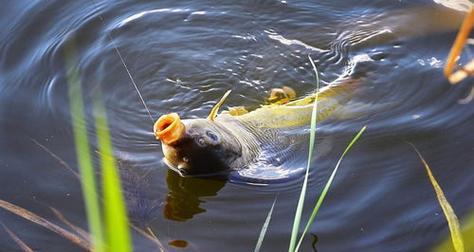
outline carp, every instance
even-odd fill
[[[304,127],[309,127],[314,101],[318,102],[317,121],[321,122],[329,118],[350,99],[360,81],[351,79],[329,85],[317,92],[297,100],[280,102],[274,101],[249,112],[244,108],[230,109],[219,114],[217,113],[231,91],[226,92],[222,98],[213,108],[207,118],[189,119],[181,119],[177,113],[172,113],[161,116],[154,124],[154,136],[162,142],[162,148],[165,163],[173,170],[177,172],[182,176],[208,176],[225,174],[233,170],[245,169],[258,161],[282,162],[288,157],[288,153],[296,151],[298,144],[307,138],[308,134],[286,134],[293,129]],[[296,95],[287,89],[288,96],[283,95],[283,100]],[[285,89],[278,89],[279,93]],[[276,155],[268,155],[269,152]],[[274,91],[271,96],[275,96]]]

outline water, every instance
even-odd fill
[[[440,26],[452,20],[435,19],[419,14],[440,5],[427,1],[394,2],[384,1],[330,1],[323,3],[272,1],[257,1],[247,4],[232,2],[218,4],[208,1],[91,1],[6,1],[0,11],[0,114],[0,177],[1,199],[14,203],[58,223],[48,206],[58,209],[73,223],[86,228],[80,185],[76,177],[36,143],[43,145],[76,170],[71,124],[67,94],[67,84],[64,49],[71,40],[76,44],[76,63],[80,72],[86,101],[90,101],[100,86],[108,112],[115,150],[120,161],[131,219],[140,226],[152,228],[164,244],[177,240],[187,240],[185,251],[253,251],[262,223],[276,196],[277,202],[263,247],[263,251],[285,251],[288,246],[294,212],[302,178],[299,171],[282,180],[253,182],[240,176],[233,177],[230,182],[180,177],[168,170],[162,160],[161,147],[152,134],[153,125],[115,49],[119,50],[154,119],[163,113],[178,112],[185,118],[205,117],[226,90],[234,89],[225,105],[258,106],[271,88],[289,84],[300,96],[315,90],[313,72],[307,56],[316,59],[324,86],[346,73],[363,78],[364,83],[347,107],[350,116],[320,123],[316,159],[311,174],[308,202],[313,202],[349,140],[363,125],[368,124],[367,131],[346,158],[302,250],[312,252],[311,235],[318,236],[317,251],[427,251],[448,234],[448,229],[430,184],[416,154],[406,141],[415,144],[428,162],[461,220],[474,209],[473,140],[473,105],[458,102],[469,94],[472,84],[467,82],[451,87],[442,76],[442,68],[456,30]],[[1,210],[0,220],[36,251],[74,251],[80,249],[55,234]],[[18,251],[18,247],[2,229],[0,233],[0,251]],[[138,251],[150,251],[154,245],[134,232],[134,248]],[[287,174],[280,170],[257,167],[250,176]],[[85,103],[91,140],[95,139],[90,105]],[[287,171],[304,167],[304,152],[295,163],[284,166]],[[305,217],[313,203],[306,203]],[[170,251],[181,250],[167,245]]]

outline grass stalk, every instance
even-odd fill
[[[461,229],[462,227],[461,233],[464,243],[464,247],[465,251],[474,251],[474,240],[471,238],[474,237],[474,211],[471,211],[464,220]],[[455,251],[455,249],[452,242],[451,236],[450,234],[445,238],[435,247],[430,251],[434,252],[451,252]]]
[[[311,166],[312,152],[313,154],[315,140],[317,121],[317,117],[318,97],[320,81],[319,80],[319,74],[317,69],[312,59],[308,54],[308,57],[312,65],[313,69],[315,73],[316,83],[316,94],[312,109],[311,120],[310,136],[309,145],[308,158],[305,175],[296,209],[292,230],[290,241],[289,250],[291,252],[295,250],[296,243],[300,225],[302,212],[304,206],[304,202],[307,188],[309,174],[309,170]]]
[[[18,216],[30,221],[47,229],[59,235],[87,251],[93,250],[89,241],[51,222],[40,216],[21,207],[0,199],[0,208],[10,212]]]
[[[254,252],[259,252],[261,248],[267,230],[272,216],[273,211],[277,198],[276,196],[271,207],[268,213],[264,223],[261,230]]]
[[[133,229],[139,234],[145,238],[146,238],[156,245],[159,251],[164,252],[165,248],[158,238],[153,232],[150,227],[147,227],[147,232],[135,226],[131,223],[128,225]],[[77,233],[82,237],[88,240],[90,236],[86,231],[78,227],[71,223],[57,210],[51,207],[50,207],[53,212],[59,220],[65,224]],[[69,171],[73,173],[79,181],[81,180],[80,175],[75,172],[72,169],[63,159],[51,151],[50,149],[33,139],[30,139],[43,150],[50,155]],[[96,152],[100,155],[102,153]],[[1,208],[1,203],[0,206]]]
[[[110,131],[108,126],[105,108],[102,102],[99,89],[98,93],[93,100],[93,107],[95,119],[95,127],[97,135],[98,149],[100,153],[100,164],[102,169],[103,211],[105,222],[102,219],[99,198],[88,138],[86,125],[82,92],[79,73],[76,66],[75,51],[73,41],[71,41],[66,48],[66,61],[69,90],[70,106],[76,151],[81,178],[81,183],[86,205],[86,212],[93,243],[93,251],[100,252],[106,251],[123,252],[133,251],[129,231],[129,224],[120,181],[120,177],[116,161],[113,154]]]
[[[101,161],[103,185],[104,204],[105,226],[107,231],[106,235],[107,246],[109,251],[124,252],[132,251],[132,247],[129,232],[127,212],[125,207],[117,164],[113,154],[110,131],[108,126],[105,108],[101,101],[101,97],[99,94],[94,100],[95,123],[98,139],[98,146],[99,152],[104,154],[100,156]]]
[[[300,238],[296,247],[295,251],[298,251],[301,244],[303,240],[305,235],[309,228],[313,223],[314,219],[320,208],[326,196],[333,181],[337,171],[343,159],[348,152],[357,141],[365,130],[367,126],[365,126],[361,128],[361,129],[351,141],[346,148],[341,156],[338,160],[334,169],[324,187],[321,194],[318,199],[315,205],[308,221],[307,222],[303,232]]]
[[[438,201],[447,221],[450,232],[453,245],[455,252],[464,252],[465,250],[460,226],[459,221],[451,205],[448,200],[447,200],[441,187],[434,176],[429,166],[421,154],[418,150],[414,145],[410,143],[410,144],[414,149],[418,155],[426,171],[428,177],[431,183],[436,195]]]
[[[68,220],[66,218],[62,213],[53,207],[50,206],[49,208],[58,219],[72,230],[77,234],[84,239],[88,240],[90,235],[83,229],[73,224]]]
[[[2,225],[5,230],[8,234],[14,241],[23,252],[34,252],[34,250],[32,249],[22,240],[6,226],[2,223]]]
[[[103,234],[100,207],[95,177],[95,173],[92,161],[86,126],[84,107],[84,103],[82,97],[82,91],[79,74],[76,64],[75,49],[73,39],[66,45],[65,55],[70,105],[70,109],[72,120],[73,131],[77,160],[81,177],[81,183],[85,205],[86,214],[92,242],[93,251],[100,252],[106,251],[103,244]]]

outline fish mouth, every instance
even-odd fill
[[[177,173],[182,177],[188,177],[188,176],[184,169],[181,169],[179,168],[165,157],[164,156],[163,160],[166,165],[172,170]]]
[[[178,162],[177,163],[178,159],[176,151],[173,146],[179,140],[185,135],[185,127],[177,113],[171,113],[162,116],[156,121],[153,127],[153,131],[156,139],[162,141],[162,148],[164,156],[163,160],[168,167],[172,170],[178,173],[181,177],[185,177],[187,174],[186,170],[179,166],[183,166],[182,163]]]
[[[171,113],[161,116],[155,123],[153,129],[154,134],[157,140],[161,141],[167,145],[171,145],[176,142],[183,137],[185,131],[185,127],[177,113]]]
[[[164,156],[163,161],[164,159],[165,164],[172,170],[176,172],[181,176],[184,177],[188,175],[189,175],[186,169],[187,168],[185,163],[181,162],[178,156],[176,149],[174,147],[163,143],[162,145],[162,149]]]

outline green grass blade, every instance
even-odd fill
[[[257,242],[254,252],[259,252],[261,247],[269,225],[272,215],[273,211],[277,198],[276,196],[271,207],[268,213],[265,221],[263,225]]]
[[[120,176],[117,168],[117,164],[113,154],[110,131],[108,126],[105,108],[100,99],[100,95],[94,99],[94,109],[96,116],[96,128],[98,139],[98,147],[101,154],[101,160],[104,200],[104,211],[107,234],[106,238],[108,250],[116,252],[127,252],[132,251],[131,241],[129,232],[128,219],[126,209],[124,202],[120,180]]]
[[[305,175],[300,194],[296,210],[291,234],[289,250],[290,252],[294,251],[296,244],[299,228],[301,220],[302,211],[304,206],[305,195],[306,193],[309,174],[309,171],[311,164],[312,155],[314,147],[316,131],[317,121],[317,110],[318,102],[319,84],[320,84],[318,71],[311,57],[308,54],[308,57],[312,65],[313,69],[315,73],[316,83],[316,93],[315,100],[313,104],[311,119],[310,138],[309,145],[308,158],[306,170]]]
[[[410,143],[418,155],[421,161],[425,168],[427,174],[435,192],[438,201],[446,218],[451,235],[453,245],[456,252],[465,252],[463,239],[462,237],[460,225],[457,217],[451,205],[446,198],[442,189],[438,183],[431,170],[429,166],[418,150],[414,145]]]
[[[81,183],[90,233],[93,246],[93,251],[100,252],[104,251],[103,242],[103,234],[101,216],[99,204],[99,200],[96,188],[95,174],[91,157],[86,126],[83,98],[82,97],[82,91],[79,74],[76,64],[75,49],[72,41],[67,44],[65,51],[65,58],[67,70],[68,89],[70,104],[70,109],[72,120],[73,132],[76,151],[77,160],[81,177]]]
[[[365,126],[361,128],[361,129],[352,140],[348,145],[341,156],[337,162],[335,167],[333,171],[325,185],[322,192],[317,201],[309,219],[300,238],[297,246],[295,250],[297,252],[299,248],[307,231],[312,224],[316,215],[318,212],[327,194],[335,176],[338,169],[343,159],[348,152],[357,141],[365,130],[367,126]]]

